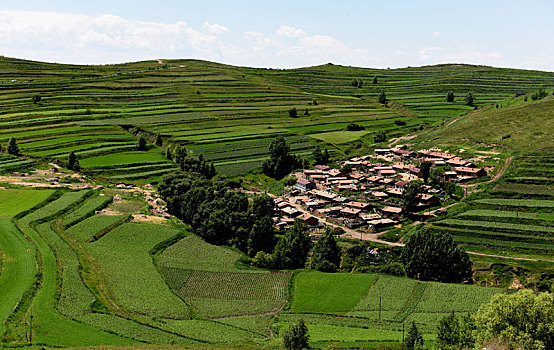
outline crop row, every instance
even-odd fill
[[[492,230],[504,231],[525,232],[535,232],[541,234],[554,234],[554,227],[550,227],[535,225],[530,225],[507,223],[502,222],[484,221],[463,220],[453,219],[446,219],[438,222],[436,224],[447,226],[458,227],[471,227],[482,228]]]

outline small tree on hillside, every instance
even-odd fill
[[[383,131],[382,131],[378,133],[374,136],[374,143],[376,143],[385,142],[387,138],[386,137],[386,133]]]
[[[423,344],[423,338],[417,327],[414,322],[411,322],[410,329],[409,327],[408,333],[405,340],[405,344],[408,349],[408,350],[412,350],[420,348]]]
[[[454,95],[453,91],[449,91],[446,98],[446,102],[454,102]]]
[[[319,105],[318,104],[318,101],[315,99],[312,100],[312,105],[315,106]]]
[[[335,239],[330,230],[326,230],[324,234],[319,239],[314,247],[310,265],[311,268],[319,271],[328,272],[335,272],[340,267],[341,253]]]
[[[296,108],[292,108],[288,110],[289,117],[293,118],[297,118],[298,114],[297,110]]]
[[[11,137],[8,142],[7,149],[7,153],[13,155],[19,155],[20,153],[20,151],[15,137]]]
[[[145,151],[147,147],[146,148],[147,144],[146,139],[141,135],[138,140],[137,143],[137,150],[141,151]]]
[[[455,283],[471,280],[472,274],[472,263],[467,253],[456,244],[449,233],[437,232],[425,227],[418,230],[409,237],[403,250],[401,258],[408,276],[416,279]]]
[[[36,94],[32,96],[32,100],[34,104],[36,104],[40,102],[41,100],[41,96],[38,94]]]
[[[474,97],[472,92],[468,92],[468,93],[464,99],[466,105],[473,107],[474,105]]]
[[[163,141],[162,137],[158,134],[157,133],[155,141],[155,145],[159,147],[163,146]]]
[[[69,170],[78,171],[80,170],[80,165],[76,155],[74,151],[71,151],[69,155],[68,156],[68,160],[67,167]]]
[[[308,343],[309,339],[308,329],[303,319],[299,319],[296,323],[290,325],[283,335],[283,340],[285,348],[289,350],[299,350],[304,349],[309,347]]]
[[[378,84],[378,81],[377,76],[374,76],[372,82],[374,85]]]
[[[453,311],[452,313],[442,318],[439,322],[437,329],[437,337],[436,342],[440,350],[441,349],[459,349],[460,337],[460,333],[458,319]]]
[[[381,92],[378,98],[378,102],[382,104],[386,104],[387,100],[386,95],[384,91],[381,91]]]

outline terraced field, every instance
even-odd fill
[[[80,159],[85,173],[114,182],[156,180],[176,167],[165,158],[165,148],[180,144],[214,162],[219,172],[230,176],[242,174],[258,167],[267,155],[267,145],[277,135],[286,136],[295,152],[303,156],[309,156],[314,146],[321,142],[328,144],[332,152],[339,154],[361,144],[370,144],[376,132],[385,131],[389,137],[400,136],[426,127],[435,126],[473,110],[464,104],[463,97],[470,90],[474,92],[477,106],[481,107],[504,101],[516,95],[532,92],[540,87],[554,85],[554,76],[550,73],[458,65],[388,70],[365,69],[328,65],[292,70],[252,69],[192,60],[169,60],[163,65],[153,61],[99,67],[59,65],[2,58],[0,64],[4,75],[8,74],[18,83],[2,84],[0,144],[15,136],[25,157],[0,159],[0,171],[7,171],[34,166],[36,158],[65,162],[69,152],[74,151]],[[151,144],[160,135],[162,142],[148,151],[136,151],[135,143],[138,135],[144,135]],[[386,107],[374,102],[379,91],[385,91],[392,102]],[[362,132],[345,132],[348,123],[357,123],[367,128]],[[353,88],[349,82],[354,78],[366,81],[363,88]],[[455,103],[445,103],[446,92],[455,91]],[[297,108],[298,118],[291,118],[288,113],[291,108]],[[32,103],[33,93],[41,96],[40,102]],[[370,84],[375,75],[378,79],[378,84]],[[407,125],[398,125],[394,121],[404,121]]]

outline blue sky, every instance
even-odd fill
[[[26,0],[8,1],[0,0],[0,55],[54,62],[96,64],[163,58],[197,58],[238,65],[287,68],[329,63],[380,68],[414,66],[443,63],[469,63],[554,71],[554,20],[554,2],[545,0],[525,1],[395,1],[391,0],[369,1],[245,1],[217,1],[201,0],[191,1],[65,0]]]

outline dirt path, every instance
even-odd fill
[[[466,253],[473,255],[481,256],[498,258],[505,259],[510,259],[524,261],[539,261],[539,259],[529,258],[512,257],[500,255],[490,254],[474,252],[469,251]]]
[[[509,156],[510,157],[507,157],[504,164],[498,171],[490,180],[483,182],[472,184],[465,184],[467,185],[462,184],[461,186],[466,188],[470,188],[478,186],[482,184],[490,183],[496,181],[506,172],[510,165],[513,157]]]
[[[419,136],[421,134],[412,134],[414,135],[404,136],[403,136],[396,138],[391,139],[388,145],[389,148],[398,143],[399,141],[404,140],[410,140],[415,138]]]

